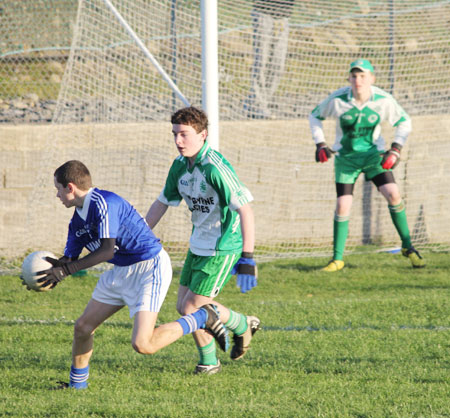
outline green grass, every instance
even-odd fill
[[[60,416],[239,417],[450,417],[450,306],[449,253],[426,253],[427,268],[414,271],[400,255],[380,254],[348,256],[345,270],[330,274],[317,271],[328,260],[321,258],[297,259],[259,265],[259,286],[246,295],[240,294],[231,281],[220,297],[220,301],[238,311],[260,316],[264,328],[255,335],[251,349],[242,361],[232,362],[227,354],[219,353],[223,366],[223,373],[212,376],[196,376],[192,373],[197,361],[197,352],[189,335],[152,356],[143,356],[134,352],[130,345],[132,323],[125,308],[98,329],[96,334],[89,389],[85,391],[50,391],[56,380],[68,380],[73,323],[82,311],[96,282],[96,277],[69,278],[51,292],[41,293],[28,292],[22,288],[17,277],[3,276],[0,300],[0,416]],[[161,323],[178,318],[175,308],[178,271],[160,315]]]

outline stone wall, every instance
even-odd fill
[[[45,249],[61,249],[64,244],[66,227],[72,211],[63,210],[55,197],[52,181],[53,170],[61,163],[55,156],[67,146],[67,141],[52,141],[56,130],[76,139],[76,144],[71,144],[93,172],[96,185],[124,194],[143,215],[162,188],[170,163],[177,154],[171,140],[169,123],[153,123],[132,125],[12,126],[0,126],[0,256],[18,255],[30,248],[43,249],[42,238],[28,236],[26,241],[22,236],[31,234],[30,218],[40,219],[33,211],[47,212],[38,228],[47,230]],[[222,122],[220,130],[220,150],[234,166],[241,179],[251,190],[255,198],[254,207],[257,223],[257,242],[269,242],[275,246],[284,242],[296,241],[317,246],[330,245],[332,238],[331,222],[335,201],[332,164],[315,164],[314,149],[306,120],[289,121],[264,121]],[[413,119],[414,131],[402,153],[403,161],[395,171],[396,177],[406,201],[411,229],[422,228],[428,242],[450,242],[450,153],[445,150],[450,131],[450,121],[435,117],[417,117]],[[381,242],[384,236],[392,237],[392,228],[384,200],[361,179],[357,184],[352,218],[350,243],[357,245],[364,242],[368,235]],[[171,240],[170,230],[175,227],[185,230],[180,240],[187,240],[190,232],[188,211],[174,211],[156,231],[163,240]],[[92,156],[108,154],[112,156],[101,160],[102,167],[96,167]],[[43,176],[47,185],[45,193],[37,191],[38,180]],[[364,199],[371,201],[369,224],[367,213],[362,213]],[[104,137],[109,139],[114,136],[120,139],[105,144],[97,139]],[[54,205],[46,209],[40,204],[51,199]],[[332,138],[332,126],[327,124],[328,137]],[[112,167],[117,174],[113,179],[109,174]],[[388,129],[385,136],[390,139],[392,131]],[[146,146],[137,137],[144,137]],[[153,171],[158,166],[158,175]]]

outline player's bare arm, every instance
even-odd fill
[[[315,160],[322,163],[327,162],[331,157],[334,152],[331,148],[329,148],[325,140],[325,137],[321,120],[316,117],[312,114],[310,114],[309,119],[309,123],[313,139],[316,145]]]
[[[243,239],[243,252],[254,253],[255,237],[255,226],[254,215],[253,210],[250,204],[246,204],[237,210],[240,216],[242,237]]]
[[[156,199],[149,209],[147,213],[145,218],[147,223],[152,230],[155,227],[166,212],[169,206]]]

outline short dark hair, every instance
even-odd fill
[[[87,167],[81,162],[77,160],[70,160],[65,163],[56,169],[54,173],[54,176],[57,182],[61,184],[63,187],[67,187],[68,184],[71,183],[75,184],[80,190],[89,190],[92,186],[92,181],[90,173]]]
[[[198,134],[199,133],[208,129],[208,117],[204,111],[192,106],[180,109],[174,113],[171,117],[171,124],[180,124],[192,126]]]

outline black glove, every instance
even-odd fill
[[[20,276],[21,282],[23,283],[20,283],[24,286],[26,286],[26,288],[28,291],[31,290],[31,289],[25,281],[23,277],[24,276]]]
[[[36,273],[36,275],[40,275],[45,274],[45,276],[37,280],[37,283],[42,283],[42,287],[46,287],[51,285],[50,289],[52,289],[60,282],[66,277],[71,274],[71,273],[68,267],[68,263],[55,259],[51,257],[45,257],[45,260],[52,264],[53,267],[47,270],[41,271]]]
[[[323,142],[316,144],[316,151],[315,156],[316,162],[320,162],[322,163],[327,162],[329,158],[330,159],[333,152],[327,145],[325,142]]]
[[[400,160],[400,152],[402,148],[403,147],[399,144],[394,142],[391,146],[391,149],[384,153],[381,163],[383,169],[394,169],[398,164]]]

